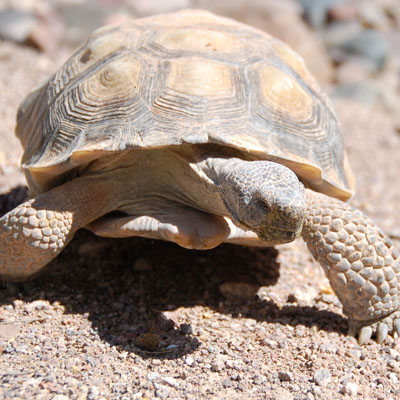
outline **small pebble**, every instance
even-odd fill
[[[228,388],[233,386],[233,382],[230,380],[232,379],[226,378],[222,381],[222,385],[224,388]]]
[[[313,29],[317,29],[323,26],[326,21],[329,9],[336,4],[340,2],[340,0],[299,0],[303,7],[304,16],[306,20],[310,25]]]
[[[0,38],[14,41],[20,43],[24,43],[28,38],[30,34],[35,27],[38,23],[38,22],[35,16],[30,14],[12,9],[6,9],[0,12]]]
[[[159,380],[160,376],[157,372],[152,372],[148,374],[147,377],[148,380],[153,382],[154,381]]]
[[[322,385],[323,385],[330,381],[331,377],[331,374],[329,370],[324,368],[317,370],[314,374],[313,379],[316,384],[321,386]]]
[[[392,372],[391,371],[388,375],[389,379],[394,383],[398,383],[398,379],[399,380],[396,374]]]
[[[164,377],[160,379],[165,383],[172,387],[177,388],[179,387],[179,384],[175,378],[171,377]]]
[[[366,29],[347,41],[340,47],[348,52],[355,55],[361,56],[375,63],[376,71],[382,69],[389,54],[389,47],[383,35],[378,31],[371,29]]]
[[[49,303],[47,301],[41,300],[38,300],[34,301],[29,304],[28,305],[28,309],[31,311],[35,311],[48,310],[50,307]]]
[[[95,400],[99,397],[100,393],[100,391],[98,387],[97,386],[93,386],[89,389],[87,397],[88,400]]]
[[[167,386],[158,384],[154,384],[156,391],[155,389],[156,396],[162,399],[166,399],[170,397],[170,390]]]
[[[225,370],[225,363],[221,360],[216,360],[218,361],[214,361],[211,365],[211,370],[214,372],[221,372],[224,368]]]
[[[342,391],[343,394],[349,394],[347,395],[353,396],[357,395],[358,391],[358,386],[356,383],[352,382],[348,382],[343,386]]]
[[[293,381],[293,377],[291,373],[289,372],[281,371],[279,372],[278,373],[278,377],[280,380],[281,381],[287,382],[291,382]]]
[[[193,330],[191,325],[189,324],[181,324],[180,326],[180,330],[181,334],[185,335],[189,335],[193,334]]]
[[[193,357],[189,356],[188,355],[185,359],[185,363],[189,366],[193,366],[193,365],[195,361]]]

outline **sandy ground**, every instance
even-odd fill
[[[355,339],[346,335],[347,323],[341,312],[341,307],[322,272],[301,241],[269,249],[258,250],[226,245],[211,251],[188,251],[167,243],[139,239],[117,240],[99,238],[81,230],[65,251],[50,264],[45,274],[32,282],[5,285],[0,292],[0,398],[75,399],[143,399],[147,398],[224,399],[400,399],[400,339],[389,338],[383,346],[372,342],[360,347]],[[338,98],[334,102],[343,126],[350,159],[357,179],[357,194],[352,201],[395,238],[399,236],[398,214],[400,191],[397,181],[400,168],[400,124],[397,110],[378,101],[371,104]],[[16,109],[23,97],[60,65],[66,54],[57,57],[5,41],[0,41],[0,191],[0,205],[2,214],[23,200],[26,193],[19,163],[21,148],[13,133]],[[229,289],[242,295],[227,296]]]

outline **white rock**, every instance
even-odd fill
[[[185,362],[188,366],[192,366],[193,365],[195,361],[193,357],[189,356],[187,356],[185,360]]]
[[[343,394],[347,394],[351,396],[356,396],[358,392],[358,386],[356,383],[352,382],[348,382],[343,386],[342,391]]]
[[[389,379],[394,383],[397,383],[398,382],[398,378],[396,374],[392,372],[391,371],[388,375]]]
[[[38,300],[31,302],[28,306],[29,310],[33,311],[47,310],[51,307],[50,306],[48,302],[43,300]]]
[[[316,384],[321,386],[321,385],[325,384],[330,381],[331,377],[331,374],[329,370],[324,368],[321,368],[314,373],[314,375],[313,379]]]
[[[163,377],[161,380],[165,383],[175,388],[178,388],[179,386],[179,384],[175,378],[171,377]]]

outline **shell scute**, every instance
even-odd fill
[[[135,20],[122,26],[101,28],[93,33],[88,40],[44,86],[29,96],[21,106],[18,115],[17,134],[25,149],[23,160],[30,184],[38,190],[46,190],[58,175],[110,153],[137,147],[154,147],[178,145],[185,143],[215,143],[232,147],[252,155],[254,159],[267,159],[283,163],[291,168],[312,188],[343,199],[349,198],[352,191],[352,176],[345,152],[339,124],[327,98],[321,91],[299,56],[287,46],[265,33],[232,20],[201,11],[185,11],[166,15]]]

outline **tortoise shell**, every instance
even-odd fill
[[[208,12],[189,10],[135,20],[122,26],[108,26],[96,30],[48,82],[29,96],[20,107],[17,119],[17,132],[25,151],[22,162],[29,183],[34,191],[44,191],[57,184],[58,177],[101,157],[130,149],[210,143],[232,147],[256,159],[266,159],[279,162],[291,168],[307,186],[324,193],[345,200],[352,196],[353,180],[345,151],[339,122],[327,98],[306,68],[302,59],[286,45],[266,33],[230,19],[219,17]]]

